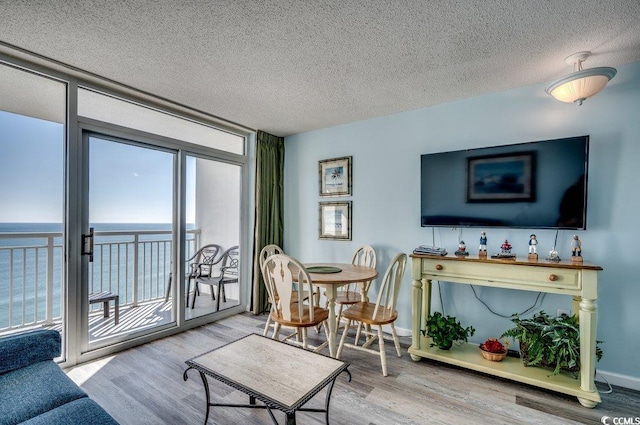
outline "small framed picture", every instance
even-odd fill
[[[531,152],[523,152],[518,154],[498,155],[468,158],[467,177],[467,202],[535,202],[535,155]]]
[[[350,200],[343,202],[319,202],[319,239],[334,240],[351,240],[351,221],[352,211],[351,213],[352,204]]]
[[[347,157],[336,158],[319,161],[319,183],[320,196],[350,196],[352,193],[352,156]]]

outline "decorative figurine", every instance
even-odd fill
[[[579,235],[573,235],[573,237],[571,241],[571,246],[572,254],[571,261],[574,262],[581,262],[584,260],[583,259],[581,255],[581,242],[578,236]]]
[[[515,259],[516,255],[511,253],[512,245],[505,239],[504,243],[501,246],[501,252],[497,254],[492,255],[492,258],[501,259]]]
[[[504,243],[501,245],[501,249],[502,253],[510,253],[512,248],[511,244],[505,239]]]
[[[531,234],[530,236],[529,245],[529,253],[532,254],[537,254],[537,245],[538,243],[537,238],[535,234]]]
[[[469,254],[466,249],[466,245],[464,241],[460,240],[458,250],[453,253],[457,256],[468,256]]]
[[[532,260],[536,260],[538,259],[537,250],[537,243],[538,245],[537,237],[534,233],[530,235],[529,244],[529,250],[528,259]]]
[[[486,232],[482,231],[480,235],[479,246],[479,257],[486,257],[487,255],[487,239]]]

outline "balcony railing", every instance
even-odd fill
[[[44,232],[40,233],[0,233],[0,332],[43,325],[53,325],[62,321],[64,294],[63,258],[64,258],[62,233]],[[89,264],[89,292],[111,291],[120,295],[120,306],[135,306],[142,302],[157,300],[165,297],[172,259],[171,246],[171,231],[95,231],[94,261]],[[187,234],[187,256],[191,256],[200,243],[200,230],[189,230]]]

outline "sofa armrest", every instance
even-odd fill
[[[51,330],[37,330],[6,336],[0,338],[0,374],[1,374],[27,366],[31,364],[56,358],[61,355],[61,337],[59,332]]]

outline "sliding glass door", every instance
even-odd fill
[[[245,267],[240,267],[241,250],[245,247],[240,246],[241,202],[241,181],[242,169],[240,165],[223,162],[209,158],[186,155],[186,214],[187,236],[192,232],[199,237],[186,239],[185,250],[187,259],[191,258],[187,265],[187,275],[185,280],[187,301],[186,319],[191,319],[240,305],[240,274]],[[204,263],[204,256],[194,256],[197,250],[208,245],[216,245],[217,252],[209,265]],[[194,239],[199,243],[194,244]]]
[[[83,251],[86,261],[83,261],[83,322],[89,350],[153,331],[160,327],[175,322],[174,311],[168,296],[174,241],[174,186],[177,152],[101,134],[86,132],[83,138],[83,149],[86,166],[85,221],[83,232]]]
[[[240,242],[248,240],[246,178],[248,174],[247,133],[181,107],[173,108],[164,101],[147,103],[116,90],[106,92],[79,78],[38,66],[33,68],[0,55],[0,195],[4,208],[0,208],[0,335],[48,326],[63,335],[61,362],[67,366],[175,332],[175,328],[194,327],[243,310],[242,287],[248,267],[239,264],[249,250]],[[224,283],[202,282],[186,279],[194,262],[187,259],[206,243],[221,246],[211,277],[225,275]],[[234,256],[230,264],[221,261],[223,251]]]

